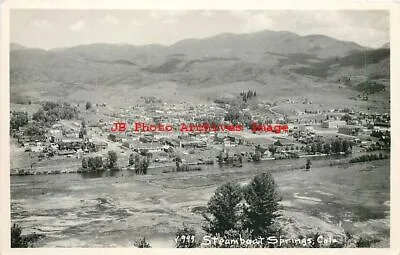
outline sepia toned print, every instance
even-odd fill
[[[155,10],[10,10],[10,132],[11,248],[77,247],[195,248],[390,248],[390,164],[391,140],[389,11],[383,10]]]

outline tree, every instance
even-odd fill
[[[85,105],[86,110],[87,110],[91,109],[92,105],[91,102],[86,102],[86,107]]]
[[[307,159],[306,165],[306,169],[309,170],[312,164],[310,159]]]
[[[243,225],[250,231],[253,238],[269,236],[275,234],[277,230],[274,228],[275,219],[280,216],[278,212],[280,208],[278,203],[281,199],[277,191],[277,186],[270,172],[266,172],[256,176],[247,186],[244,190],[244,198],[247,204],[247,205],[244,209],[245,224]]]
[[[239,208],[239,204],[242,200],[242,196],[241,187],[237,183],[229,182],[219,187],[209,201],[208,200],[207,209],[208,214],[202,214],[206,221],[206,225],[203,226],[203,229],[208,233],[214,236],[219,235],[223,236],[226,231],[238,228],[237,223],[240,219]]]
[[[24,126],[28,124],[28,116],[27,112],[12,112],[10,119],[10,125],[11,129],[18,130],[20,126],[21,127]]]
[[[117,158],[118,160],[117,153],[114,151],[108,151],[108,157],[109,163],[109,167],[112,169],[116,167],[117,167]]]

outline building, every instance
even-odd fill
[[[346,121],[334,120],[336,121],[324,121],[322,124],[322,128],[332,128],[337,129],[341,126],[345,126],[346,125]]]
[[[354,136],[359,134],[358,133],[362,130],[362,127],[359,126],[349,125],[343,125],[345,126],[340,126],[338,129],[338,133],[344,134],[346,135],[350,135]]]

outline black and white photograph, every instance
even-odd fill
[[[267,9],[158,9],[151,9],[10,9],[9,15],[9,71],[9,97],[10,199],[10,248],[390,248],[391,160],[390,11],[386,9],[333,10]]]

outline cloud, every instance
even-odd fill
[[[119,20],[115,17],[111,15],[107,15],[103,18],[103,22],[106,23],[112,24],[115,25],[119,24]]]
[[[36,20],[32,23],[36,26],[42,28],[48,29],[52,27],[52,23],[47,20]]]
[[[78,21],[74,23],[69,26],[69,28],[71,31],[80,32],[84,29],[85,25],[85,22],[83,21]]]

